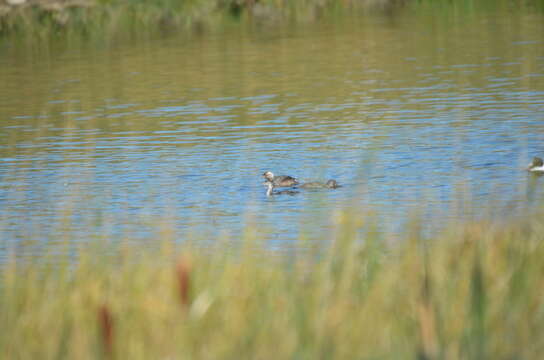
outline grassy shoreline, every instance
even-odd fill
[[[148,33],[164,33],[182,31],[190,33],[199,33],[215,28],[223,28],[226,24],[244,22],[255,24],[271,24],[282,26],[293,23],[313,22],[323,18],[360,12],[378,13],[387,16],[392,16],[409,7],[416,12],[436,11],[457,16],[467,15],[479,11],[488,11],[499,8],[513,9],[512,2],[505,0],[436,1],[428,0],[308,0],[301,1],[279,0],[192,0],[188,1],[166,0],[143,1],[139,0],[126,1],[122,0],[4,0],[0,5],[0,38],[10,36],[29,36],[41,38],[74,33],[84,38],[100,34],[108,36]],[[516,4],[513,8],[540,12],[544,11],[544,0],[530,0],[526,2]]]
[[[544,348],[544,261],[544,238],[539,217],[508,225],[483,222],[455,227],[433,239],[424,239],[415,231],[403,242],[387,246],[380,234],[367,231],[362,235],[362,222],[353,214],[344,213],[340,218],[337,231],[331,247],[317,257],[315,252],[285,255],[271,254],[249,234],[238,249],[221,245],[203,252],[192,246],[181,247],[165,242],[161,251],[152,253],[120,248],[114,256],[99,255],[90,249],[82,251],[75,262],[65,261],[54,265],[11,262],[2,267],[0,312],[4,329],[0,334],[0,352],[3,358],[16,359],[42,358],[221,359],[239,358],[256,359],[314,359],[318,358],[353,359],[538,359]]]
[[[408,12],[416,16],[423,16],[430,13],[440,17],[464,17],[479,12],[493,12],[499,9],[511,11],[523,11],[529,14],[544,12],[544,0],[533,0],[513,3],[508,0],[435,1],[431,0],[314,0],[295,1],[287,0],[191,0],[187,1],[165,0],[142,1],[138,0],[0,0],[0,41],[8,44],[14,40],[31,40],[31,44],[36,45],[41,41],[57,38],[75,40],[107,42],[116,39],[124,41],[128,39],[148,39],[175,33],[181,33],[191,36],[209,32],[222,32],[229,27],[243,24],[243,31],[260,28],[284,28],[303,23],[313,23],[325,19],[340,21],[348,16],[359,15],[382,16],[390,19]]]
[[[0,35],[27,33],[42,35],[48,35],[70,31],[77,31],[83,34],[107,29],[111,33],[122,31],[152,31],[187,30],[198,32],[225,22],[247,19],[258,21],[268,21],[275,22],[295,19],[299,21],[303,19],[315,18],[339,8],[348,9],[355,7],[370,8],[388,8],[404,4],[408,0],[363,0],[359,1],[309,0],[300,2],[261,0],[194,0],[190,1],[158,0],[146,2],[140,1],[100,0],[9,0],[0,4]]]

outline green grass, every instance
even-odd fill
[[[152,0],[72,0],[60,1],[39,0],[33,1],[27,0],[23,5],[10,6],[5,3],[0,3],[0,37],[11,35],[47,39],[51,37],[75,34],[83,38],[95,36],[102,38],[136,36],[182,31],[190,33],[223,27],[234,22],[265,23],[269,22],[282,26],[292,23],[315,21],[324,18],[356,12],[377,11],[389,17],[409,7],[416,13],[439,9],[450,14],[468,14],[479,11],[494,11],[501,8],[510,11],[517,9],[524,9],[530,12],[544,12],[544,0],[533,0],[514,2],[507,0],[335,0]]]
[[[48,36],[70,32],[76,32],[84,35],[88,33],[105,31],[107,35],[120,33],[149,32],[162,32],[172,30],[197,30],[215,26],[227,21],[237,21],[242,18],[251,17],[254,13],[253,1],[239,0],[191,0],[187,1],[163,0],[144,1],[138,0],[126,1],[120,0],[82,1],[67,6],[72,2],[58,2],[56,6],[52,6],[50,2],[37,1],[32,5],[13,7],[4,6],[0,8],[0,34],[30,34],[38,36]],[[263,0],[258,3],[257,9],[263,18],[291,14],[297,10],[330,6],[335,0],[318,1],[312,0],[298,2],[296,8],[289,2],[281,1]]]
[[[485,222],[455,227],[431,239],[422,239],[415,226],[402,241],[389,244],[354,212],[340,215],[331,246],[324,250],[309,242],[299,244],[301,251],[283,255],[269,251],[248,233],[237,249],[222,243],[211,249],[175,245],[166,241],[159,251],[144,251],[124,246],[110,250],[110,255],[91,249],[83,250],[74,258],[45,258],[37,262],[10,261],[3,266],[0,287],[0,359],[87,359],[106,358],[129,359],[539,359],[544,351],[544,227],[538,216],[511,224],[498,225]]]

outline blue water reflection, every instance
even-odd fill
[[[474,39],[456,56],[447,57],[428,43],[413,48],[404,43],[401,26],[382,48],[367,42],[358,47],[341,47],[342,41],[357,38],[359,29],[345,29],[327,37],[318,31],[312,39],[278,38],[276,46],[246,40],[241,68],[226,72],[220,39],[210,39],[209,49],[173,47],[169,39],[154,45],[168,60],[154,64],[152,55],[131,56],[126,70],[91,63],[84,52],[77,60],[76,69],[33,75],[57,90],[32,102],[39,110],[23,108],[20,97],[3,103],[0,147],[0,218],[3,256],[9,247],[34,256],[52,243],[87,243],[106,238],[115,241],[138,241],[152,245],[168,233],[180,242],[189,237],[204,242],[221,238],[240,239],[249,224],[274,248],[289,247],[299,237],[327,240],[336,211],[347,206],[374,211],[384,232],[399,233],[414,213],[436,225],[467,218],[511,214],[538,203],[544,181],[522,170],[532,155],[544,155],[544,55],[539,42],[521,39],[514,44],[524,48],[524,54],[503,51],[512,45],[506,38],[489,45],[486,38]],[[335,190],[301,191],[299,195],[267,198],[260,174],[267,170],[295,176],[304,181],[335,179],[344,187]],[[90,73],[103,71],[108,77],[108,89],[100,92]],[[303,74],[296,64],[309,55],[303,49],[312,54],[306,65],[312,70]],[[434,36],[451,39],[455,35],[443,29]],[[269,56],[286,53],[288,57],[275,63]],[[396,51],[393,58],[382,56],[388,46]],[[337,43],[334,53],[325,50]],[[374,49],[378,52],[373,58],[367,54]],[[186,68],[171,65],[185,62]],[[191,54],[203,57],[191,60]]]

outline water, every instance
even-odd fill
[[[195,239],[205,244],[225,238],[237,241],[248,224],[273,249],[284,250],[301,237],[326,241],[337,210],[346,206],[373,211],[384,231],[398,233],[415,212],[433,224],[492,214],[506,214],[539,203],[543,181],[522,171],[532,156],[544,154],[544,15],[536,11],[503,8],[459,13],[452,4],[441,8],[406,8],[392,14],[353,15],[306,25],[239,29],[187,39],[173,36],[148,42],[99,48],[88,46],[57,46],[38,53],[8,45],[0,55],[0,135],[0,260],[12,249],[20,256],[38,257],[58,243],[86,244],[105,239],[154,245],[162,238]],[[325,191],[301,191],[299,195],[267,198],[260,174],[267,170],[295,176],[303,181],[335,179],[344,187]]]

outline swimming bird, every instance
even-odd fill
[[[528,171],[533,172],[544,172],[544,163],[542,159],[543,158],[535,157],[534,157],[532,161],[529,165],[527,169]]]
[[[296,178],[286,175],[274,176],[274,175],[271,171],[267,171],[263,173],[263,177],[269,182],[274,183],[272,184],[276,187],[291,187],[296,185],[300,183],[298,181]]]
[[[316,182],[311,182],[302,184],[300,187],[306,189],[314,189],[327,188],[334,189],[340,187],[340,185],[333,179],[329,179],[326,183]]]
[[[268,187],[267,190],[266,195],[268,196],[277,195],[281,195],[285,194],[290,195],[294,195],[299,193],[298,191],[288,190],[278,191],[274,192],[273,188],[274,190],[275,186],[274,183],[270,181],[267,181],[263,183]]]

